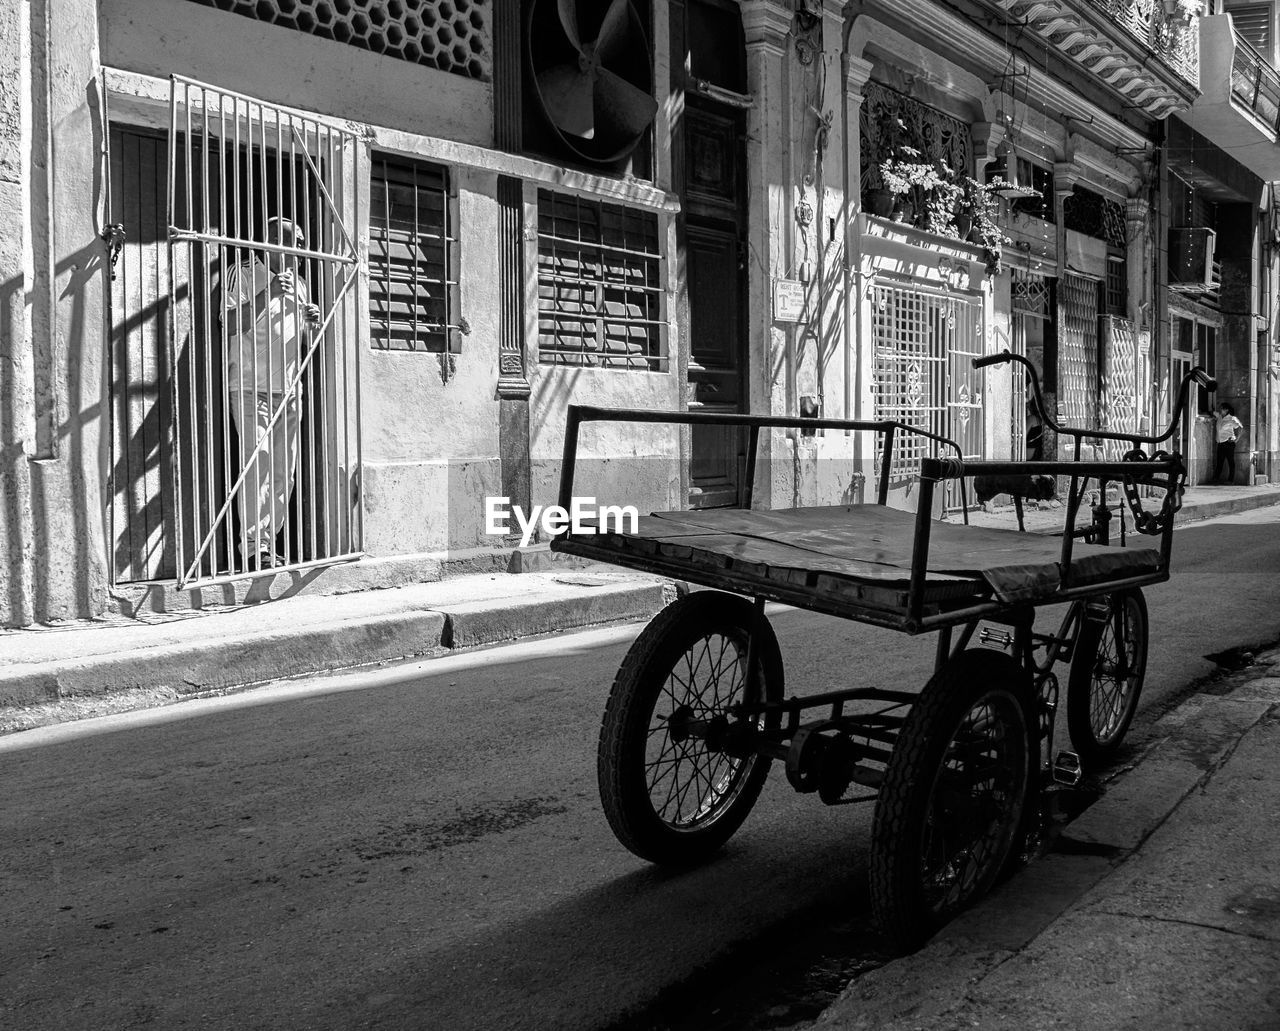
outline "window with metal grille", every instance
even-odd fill
[[[1088,236],[1104,240],[1113,247],[1124,248],[1127,243],[1124,206],[1078,184],[1064,202],[1063,213],[1064,227]]]
[[[1271,31],[1274,14],[1274,8],[1271,3],[1232,6],[1228,11],[1237,34],[1244,39],[1263,55],[1269,55],[1271,44]]]
[[[1011,203],[1012,210],[1053,223],[1056,219],[1052,170],[1019,156],[1017,162],[1019,184],[1028,184],[1039,194],[1036,196],[1015,198]]]
[[[1103,313],[1120,316],[1126,316],[1128,312],[1127,281],[1127,265],[1124,257],[1108,256],[1105,279]]]
[[[192,0],[197,3],[365,49],[369,51],[487,82],[492,72],[491,17],[492,4],[487,0]]]
[[[669,370],[664,338],[662,268],[657,213],[541,190],[538,194],[538,360],[543,364],[584,366],[664,372]]]
[[[448,170],[443,167],[416,162],[404,162],[375,155],[372,164],[369,236],[369,261],[370,333],[373,347],[382,349],[439,352],[460,350],[457,313],[456,241],[454,237]]]

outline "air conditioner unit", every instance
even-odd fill
[[[1171,285],[1195,286],[1208,289],[1215,286],[1213,268],[1215,255],[1216,235],[1214,230],[1202,227],[1178,227],[1169,229],[1168,249],[1169,259],[1169,281]]]

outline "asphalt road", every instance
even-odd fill
[[[278,685],[239,695],[0,738],[0,843],[0,1028],[97,1029],[607,1028],[675,984],[698,985],[699,970],[733,976],[717,958],[781,925],[779,954],[797,934],[796,914],[849,915],[865,909],[870,806],[824,807],[812,796],[796,796],[777,770],[752,816],[716,862],[687,874],[667,876],[635,860],[615,843],[600,814],[595,787],[595,743],[605,691],[637,627],[589,633],[363,674]],[[1173,581],[1148,591],[1153,636],[1144,706],[1164,706],[1215,667],[1204,655],[1280,638],[1280,508],[1188,527],[1176,534]],[[792,694],[844,684],[922,685],[930,671],[933,642],[785,610],[775,616]]]

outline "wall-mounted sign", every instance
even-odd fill
[[[801,321],[804,309],[804,298],[805,288],[803,283],[791,280],[774,280],[773,317],[774,321],[796,323]]]

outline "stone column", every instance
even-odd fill
[[[31,52],[31,4],[17,0],[1,0],[0,17],[8,28],[0,36],[0,542],[0,625],[22,625],[32,622],[31,590],[32,534],[30,519],[30,462],[33,448],[34,406],[28,297],[33,287],[29,187],[31,181],[32,117],[23,100],[30,94]]]
[[[1043,386],[1046,404],[1051,415],[1061,422],[1058,402],[1059,362],[1058,334],[1063,324],[1063,314],[1061,300],[1061,285],[1066,274],[1067,254],[1067,231],[1064,223],[1065,201],[1072,196],[1074,185],[1081,179],[1081,169],[1072,161],[1054,163],[1054,220],[1057,227],[1056,278],[1051,299],[1052,331],[1046,334],[1044,343]],[[1056,434],[1046,428],[1044,435],[1044,452],[1046,459],[1067,459],[1074,453],[1068,448],[1060,452]]]
[[[845,410],[849,418],[871,418],[870,347],[858,345],[870,338],[870,315],[864,288],[858,212],[862,210],[861,187],[862,158],[860,137],[861,113],[865,88],[873,68],[872,62],[849,54],[844,61],[844,122],[845,186],[848,215],[844,229],[846,257],[843,281],[845,285]],[[873,453],[864,458],[864,467],[874,460],[874,451],[859,434],[857,441]]]
[[[106,609],[109,570],[103,499],[101,438],[106,426],[103,362],[107,352],[105,298],[109,269],[102,234],[106,203],[106,129],[102,102],[96,7],[71,0],[34,0],[29,4],[4,3],[5,51],[16,45],[30,103],[29,167],[24,178],[27,240],[22,247],[31,266],[24,301],[31,316],[23,352],[29,353],[33,403],[18,437],[31,445],[17,461],[26,462],[30,481],[29,519],[30,575],[29,616],[36,621],[99,615]],[[13,608],[13,591],[3,605]],[[9,74],[10,51],[2,67]]]
[[[772,317],[772,278],[786,272],[793,236],[794,217],[789,174],[792,130],[791,94],[787,45],[794,16],[790,3],[779,0],[744,0],[741,9],[747,55],[748,90],[756,101],[748,112],[746,162],[750,202],[747,231],[748,288],[747,325],[748,380],[745,392],[749,412],[760,413],[786,412],[788,405],[787,355],[790,332],[775,326]],[[754,495],[757,507],[771,507],[776,492],[790,493],[787,484],[774,484],[773,468],[788,464],[776,460],[780,455],[778,434],[761,434],[760,457]]]
[[[1138,432],[1148,433],[1153,424],[1150,402],[1154,392],[1154,385],[1150,374],[1152,337],[1149,321],[1150,305],[1149,290],[1150,282],[1146,232],[1149,210],[1148,202],[1141,197],[1132,197],[1126,201],[1126,265],[1128,300],[1128,315],[1134,324],[1137,368],[1140,374],[1144,368],[1149,371],[1145,381],[1136,381]],[[1148,362],[1142,361],[1145,353]]]

